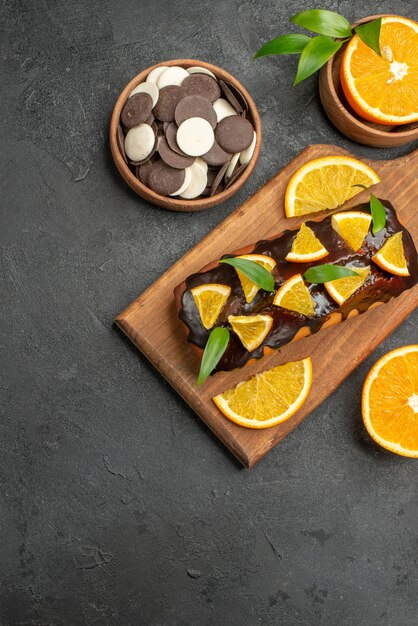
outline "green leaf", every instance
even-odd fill
[[[293,16],[290,21],[306,29],[322,35],[326,35],[332,37],[349,37],[352,35],[352,31],[349,22],[340,14],[333,11],[320,9],[313,9],[300,12]]]
[[[373,222],[372,231],[374,235],[383,230],[386,224],[386,213],[385,209],[383,205],[377,197],[370,193],[370,205]]]
[[[232,266],[239,270],[258,286],[266,291],[270,292],[274,291],[274,279],[270,272],[254,261],[234,257],[233,257],[220,260],[220,263],[224,263]]]
[[[370,207],[372,218],[372,231],[374,236],[379,232],[385,227],[386,223],[386,211],[384,206],[379,199],[370,192],[369,191],[370,199]],[[366,190],[369,188],[361,184],[357,184],[352,187],[360,187]]]
[[[197,382],[197,385],[201,385],[206,379],[216,366],[223,355],[229,343],[230,334],[228,329],[224,327],[217,327],[211,331],[203,353],[200,369]]]
[[[380,44],[381,18],[376,19],[371,21],[364,24],[358,26],[354,29],[356,33],[363,42],[380,56],[381,56]]]
[[[330,264],[325,264],[312,267],[305,272],[304,275],[305,280],[310,283],[320,284],[341,278],[351,276],[356,276],[358,273],[347,267]]]
[[[295,33],[291,34],[285,34],[274,39],[265,44],[257,51],[253,57],[253,60],[263,56],[277,54],[294,54],[301,53],[305,46],[310,42],[311,38],[306,35]]]
[[[319,69],[340,49],[342,42],[335,41],[329,37],[320,35],[311,39],[310,43],[305,47],[301,54],[298,65],[296,77],[294,83],[296,85],[314,73]]]

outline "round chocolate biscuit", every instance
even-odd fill
[[[153,113],[156,118],[164,122],[173,122],[175,110],[179,102],[184,95],[181,87],[176,85],[170,85],[160,89],[158,101],[153,110]]]
[[[153,114],[151,113],[145,121],[144,123],[149,124],[147,125],[153,126],[154,122],[155,122],[155,118]],[[150,84],[152,84],[151,82]]]
[[[185,96],[178,104],[175,111],[175,120],[177,125],[179,126],[186,120],[193,117],[198,117],[207,120],[211,125],[213,129],[216,127],[217,121],[217,116],[210,100],[200,95],[191,95],[189,96]]]
[[[240,152],[250,146],[253,140],[254,132],[252,125],[247,119],[239,116],[228,116],[222,120],[217,126],[215,132],[215,137],[220,146],[227,152],[234,153]]]
[[[172,194],[169,195],[171,196],[176,196],[180,195],[187,189],[191,182],[192,178],[191,169],[193,168],[189,167],[184,169],[184,173],[185,171],[185,178],[183,184],[177,191]]]
[[[248,109],[248,105],[242,93],[233,85],[222,80],[220,80],[220,85],[225,97],[238,113],[242,113]]]
[[[152,98],[148,93],[142,92],[133,95],[128,99],[123,108],[121,114],[121,121],[124,126],[129,129],[140,124],[145,122],[150,115],[152,110]]]
[[[175,122],[171,122],[168,126],[165,132],[166,137],[168,144],[172,150],[183,156],[188,156],[179,148],[177,141],[177,134],[178,128]]]
[[[161,158],[165,163],[171,167],[178,169],[184,169],[191,166],[194,163],[195,159],[194,157],[186,156],[181,155],[170,148],[166,138],[163,138],[160,143],[158,149]]]
[[[135,173],[137,177],[144,185],[148,186],[148,177],[151,171],[153,165],[153,161],[150,159],[143,164],[136,167]]]
[[[213,102],[219,98],[221,94],[221,91],[218,82],[210,76],[203,74],[193,74],[183,80],[181,87],[184,96],[195,95],[203,96]]]
[[[181,188],[185,178],[185,170],[173,168],[168,165],[162,160],[158,160],[153,163],[152,168],[148,176],[148,186],[157,193],[164,195],[168,195],[174,193]]]
[[[200,157],[210,166],[220,166],[230,159],[231,154],[223,150],[215,140],[213,145],[207,153]]]

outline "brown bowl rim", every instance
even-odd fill
[[[110,147],[113,159],[120,174],[133,191],[148,201],[163,208],[176,211],[200,211],[217,205],[232,197],[245,184],[252,172],[259,158],[262,138],[262,130],[260,117],[254,101],[247,90],[232,74],[217,66],[200,60],[190,59],[175,59],[160,62],[148,67],[132,78],[119,94],[112,112],[109,130]],[[185,68],[200,66],[212,71],[218,79],[226,80],[233,84],[244,96],[248,104],[248,109],[256,134],[256,144],[253,156],[241,176],[227,189],[213,196],[194,200],[185,200],[168,197],[154,192],[135,177],[124,160],[120,152],[117,141],[117,132],[122,108],[132,90],[139,84],[144,81],[147,75],[154,69],[163,65],[171,66],[178,65]]]
[[[332,70],[335,57],[333,55],[322,69],[321,72],[325,77],[324,85],[328,90],[334,101],[340,104],[342,109],[352,125],[356,127],[366,134],[377,139],[383,135],[387,139],[392,138],[398,141],[397,145],[400,145],[399,140],[405,139],[404,143],[408,143],[418,137],[418,128],[401,131],[394,133],[385,129],[384,124],[380,130],[369,126],[354,116],[346,107],[337,94],[332,76]],[[400,17],[395,14],[378,14],[359,19],[350,26],[353,28],[361,24],[378,18],[387,17]],[[345,49],[342,46],[341,50]]]

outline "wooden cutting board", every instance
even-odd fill
[[[214,259],[261,239],[270,237],[288,228],[295,228],[301,220],[296,218],[289,220],[284,217],[283,200],[287,183],[294,172],[307,161],[326,155],[347,155],[346,151],[332,145],[313,145],[308,147],[184,256],[116,318],[116,323],[246,468],[251,467],[291,431],[295,426],[336,389],[347,376],[414,310],[418,303],[418,285],[390,302],[362,315],[286,346],[276,353],[240,370],[221,372],[210,378],[198,389],[195,384],[199,366],[198,359],[188,344],[179,323],[174,305],[173,290],[176,285]],[[303,358],[309,355],[312,359],[314,375],[312,389],[304,406],[288,421],[274,428],[262,430],[250,430],[232,423],[219,412],[210,398],[261,371],[289,361]],[[365,161],[379,173],[382,182],[374,188],[376,194],[391,201],[401,219],[418,244],[418,149],[409,155],[392,161]],[[368,200],[368,192],[362,192],[346,206]],[[360,387],[355,402],[360,398]]]

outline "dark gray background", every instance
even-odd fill
[[[189,1],[131,0],[3,1],[1,12],[1,147],[2,223],[0,231],[1,330],[0,625],[271,626],[416,626],[418,580],[417,463],[377,449],[362,429],[359,406],[361,386],[370,367],[385,351],[416,340],[418,315],[412,316],[310,417],[251,471],[243,470],[179,397],[112,324],[115,315],[309,143],[335,143],[367,157],[388,158],[405,154],[414,146],[382,152],[354,145],[330,126],[320,106],[315,77],[292,89],[296,58],[269,58],[250,64],[252,53],[265,41],[289,29],[287,17],[313,3],[258,0]],[[117,94],[135,73],[160,60],[180,57],[199,58],[225,67],[246,85],[259,105],[264,131],[262,157],[248,185],[232,201],[201,214],[175,214],[153,207],[130,192],[113,167],[107,144],[108,121]],[[355,0],[321,4],[344,13],[349,20],[394,9],[393,3]],[[398,1],[396,12],[416,17],[417,3]]]

